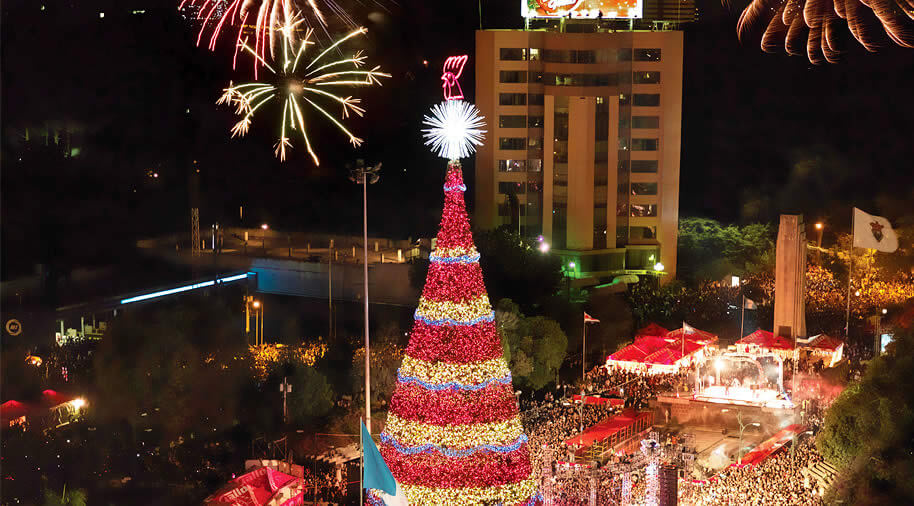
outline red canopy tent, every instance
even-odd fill
[[[620,444],[625,442],[632,437],[650,428],[654,419],[651,411],[637,411],[633,409],[627,409],[620,414],[607,418],[578,435],[566,440],[565,444],[569,446],[578,446],[578,450],[574,453],[577,455],[586,453],[586,449],[598,442],[603,442],[606,451],[611,451]]]
[[[741,352],[749,352],[751,347],[756,347],[779,354],[783,356],[792,356],[794,352],[794,340],[781,336],[777,336],[770,332],[759,329],[747,336],[737,341],[736,344],[737,350]]]
[[[216,506],[262,506],[268,504],[276,504],[282,506],[299,505],[303,503],[302,479],[265,467],[261,467],[238,477],[230,481],[226,485],[204,500],[204,504]]]
[[[804,425],[794,424],[786,427],[742,457],[742,464],[731,464],[731,467],[740,467],[757,465],[773,455],[783,448],[788,442],[792,441],[807,429]]]
[[[671,331],[665,334],[664,337],[668,339],[677,339],[684,337],[688,340],[695,341],[701,343],[708,344],[713,343],[718,341],[718,336],[709,332],[700,330],[690,326],[688,329],[682,328]]]
[[[0,405],[0,418],[4,427],[9,427],[12,422],[28,414],[31,408],[27,405],[19,401],[13,400],[8,400]]]
[[[641,335],[637,336],[632,344],[607,357],[606,366],[653,373],[664,372],[674,372],[680,368],[689,364],[695,358],[700,358],[704,348],[718,340],[716,335],[690,327],[667,332],[663,336]],[[650,324],[641,331],[649,328],[653,325],[655,329],[665,330],[655,324]]]
[[[820,334],[810,338],[806,347],[807,352],[812,355],[819,357],[824,358],[828,367],[832,367],[836,364],[841,361],[843,354],[843,349],[844,343],[839,339],[824,334]]]
[[[668,330],[653,322],[652,322],[642,328],[638,330],[635,337],[642,336],[664,336],[670,332]]]

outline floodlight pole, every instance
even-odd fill
[[[367,224],[367,184],[376,182],[381,165],[380,163],[373,167],[366,167],[360,159],[351,171],[350,179],[354,182],[362,185],[363,195],[363,297],[364,319],[364,341],[365,351],[364,364],[365,386],[365,425],[369,435],[371,432],[370,381],[370,347],[369,324],[368,253]]]
[[[364,290],[363,297],[364,313],[365,369],[365,409],[366,427],[370,435],[371,427],[370,386],[370,365],[369,342],[369,318],[368,263],[367,228],[367,179],[364,169],[361,173],[361,181],[363,188],[363,286]]]

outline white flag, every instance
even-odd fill
[[[743,307],[744,309],[755,310],[757,309],[757,304],[753,300],[748,298],[744,298],[744,302]]]
[[[898,238],[889,221],[885,217],[871,215],[854,207],[854,219],[853,246],[862,248],[873,249],[884,252],[894,252],[898,247]]]
[[[691,334],[695,333],[695,328],[684,322],[683,321],[683,325],[682,329],[684,334]]]

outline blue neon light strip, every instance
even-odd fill
[[[437,256],[433,254],[428,257],[431,262],[442,263],[474,263],[478,262],[480,258],[480,254],[476,254],[472,255],[466,255],[454,257],[445,257]]]
[[[183,292],[211,286],[218,284],[235,281],[247,278],[251,273],[246,273],[217,279],[180,287],[151,293],[128,298],[120,300],[120,304],[127,304]]]
[[[455,450],[442,446],[431,444],[427,444],[411,447],[402,445],[394,438],[384,433],[380,435],[381,441],[394,447],[399,453],[407,455],[413,455],[419,453],[429,453],[436,451],[445,456],[454,458],[465,457],[483,451],[487,451],[499,453],[507,453],[515,451],[524,443],[528,441],[527,435],[521,434],[514,443],[507,445],[481,445],[474,447],[461,450]]]
[[[397,375],[398,381],[405,383],[412,383],[417,384],[427,389],[435,391],[448,390],[463,390],[478,391],[494,383],[510,384],[512,380],[510,372],[505,377],[486,380],[485,382],[473,385],[454,382],[450,382],[441,384],[429,383],[418,378],[403,375],[398,371]]]
[[[446,185],[443,187],[445,191],[450,191],[457,190],[465,192],[467,188],[466,185],[462,184],[458,186],[448,186]]]
[[[418,309],[414,316],[415,320],[423,322],[430,325],[443,326],[441,325],[464,326],[469,326],[477,324],[481,322],[489,322],[494,321],[494,313],[492,313],[478,317],[468,321],[459,321],[449,318],[445,318],[438,320],[429,319],[419,314]]]

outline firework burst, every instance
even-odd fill
[[[452,160],[468,157],[475,151],[476,147],[481,145],[485,132],[482,128],[485,126],[484,117],[479,114],[479,110],[472,104],[461,100],[448,100],[439,104],[434,105],[431,110],[432,115],[424,117],[423,124],[431,128],[421,130],[426,141],[424,145],[430,146],[433,152],[442,157]]]
[[[886,37],[897,45],[908,48],[914,48],[914,0],[751,0],[750,4],[744,9],[738,21],[737,32],[741,41],[750,37],[754,30],[764,27],[761,43],[762,50],[775,53],[781,46],[790,55],[801,55],[805,49],[809,61],[815,64],[838,61],[842,48],[840,32],[845,24],[855,39],[868,51],[875,51],[886,42]]]
[[[178,9],[196,8],[195,18],[201,24],[197,37],[198,46],[204,41],[204,36],[209,35],[207,46],[210,50],[215,50],[216,43],[225,31],[233,30],[235,34],[236,49],[233,58],[233,69],[236,64],[239,51],[245,33],[253,33],[253,49],[261,59],[266,60],[268,49],[271,58],[275,58],[278,47],[282,45],[283,28],[300,18],[303,30],[308,28],[321,30],[327,40],[332,39],[328,30],[328,14],[343,24],[348,31],[359,27],[351,16],[336,0],[181,0]],[[256,72],[260,61],[255,59],[254,66]],[[291,35],[297,39],[297,33]]]
[[[362,71],[366,58],[360,50],[350,56],[324,63],[324,57],[352,38],[367,33],[366,29],[361,27],[340,38],[310,61],[306,57],[309,47],[315,43],[311,39],[314,29],[309,29],[302,38],[296,39],[291,36],[303,20],[293,15],[279,31],[281,44],[278,57],[269,63],[244,41],[240,44],[243,50],[251,54],[274,77],[267,82],[230,83],[216,103],[232,105],[240,119],[231,129],[232,137],[243,136],[248,132],[255,114],[264,106],[282,107],[282,113],[278,139],[273,151],[281,161],[285,161],[287,153],[292,147],[292,137],[300,135],[308,152],[315,164],[319,166],[319,159],[309,138],[305,110],[312,110],[319,113],[346,135],[353,146],[358,147],[364,141],[355,135],[338,119],[328,112],[321,102],[328,102],[341,108],[341,120],[347,119],[351,112],[363,117],[365,110],[359,105],[362,99],[346,96],[336,90],[348,88],[381,85],[380,78],[391,77],[377,66]]]

